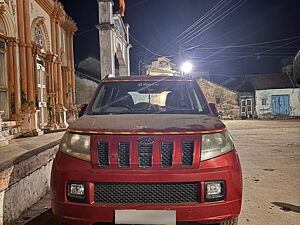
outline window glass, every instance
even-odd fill
[[[5,59],[5,52],[0,50],[0,104],[0,111],[4,111],[4,115],[2,115],[3,120],[4,119],[8,119],[8,113],[9,115],[8,108],[8,101],[7,82],[6,72]]]
[[[191,82],[182,81],[178,82],[174,81],[137,81],[133,82],[115,82],[103,83],[92,105],[92,110],[88,114],[150,114],[160,113],[171,114],[208,114],[208,111],[206,107],[205,102],[196,86]]]
[[[5,88],[7,87],[7,83],[5,69],[6,68],[5,65],[5,55],[3,51],[2,53],[0,49],[0,88]]]
[[[0,34],[5,34],[5,28],[3,23],[0,17]]]
[[[35,29],[35,42],[40,45],[43,46],[43,42],[44,44],[43,39],[43,35],[41,30],[39,26],[38,25]]]

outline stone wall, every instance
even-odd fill
[[[206,80],[200,79],[199,84],[206,98],[209,103],[215,103],[217,107],[218,110],[222,112],[222,118],[225,119],[233,119],[240,118],[240,108],[238,100],[238,95],[237,93],[217,84],[214,83]]]
[[[98,83],[89,79],[85,78],[82,76],[77,72],[76,71],[75,80],[76,99],[76,105],[87,104],[93,95],[98,85]]]
[[[25,211],[42,198],[50,189],[50,177],[53,160],[58,149],[59,140],[36,149],[20,156],[15,159],[0,164],[0,225],[13,225],[15,220]]]

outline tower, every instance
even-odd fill
[[[100,56],[101,74],[101,79],[103,79],[106,75],[111,74],[118,76],[130,76],[130,62],[129,49],[131,48],[131,44],[129,42],[129,25],[124,23],[119,13],[113,14],[113,6],[114,4],[112,0],[98,0],[99,12],[99,23],[97,27],[99,31]]]

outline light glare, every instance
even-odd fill
[[[185,73],[190,73],[192,71],[193,67],[193,66],[190,62],[186,62],[182,64],[184,65],[181,66],[181,70]]]

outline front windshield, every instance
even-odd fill
[[[192,82],[188,81],[127,81],[125,82],[103,82],[88,114],[92,115],[111,114],[191,114],[208,114],[208,111],[202,97],[199,92],[199,88]]]

